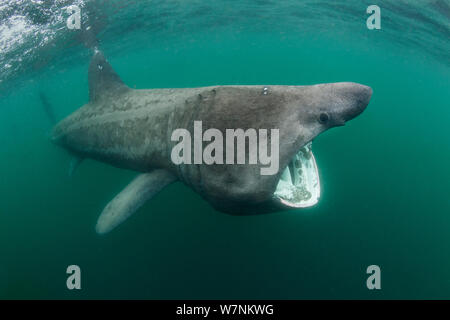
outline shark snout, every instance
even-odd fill
[[[358,90],[357,88],[358,94],[357,92],[358,102],[358,107],[361,111],[361,112],[366,108],[370,101],[373,91],[371,87],[363,85],[358,85]]]
[[[346,87],[345,97],[346,95],[348,106],[343,115],[343,120],[346,122],[353,119],[359,115],[365,110],[369,103],[372,95],[373,91],[371,87],[355,83],[351,83],[347,89]]]

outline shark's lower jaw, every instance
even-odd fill
[[[317,204],[320,197],[320,183],[318,171],[315,159],[311,149],[311,142],[310,142],[299,150],[292,159],[289,164],[283,172],[277,185],[274,197],[284,206],[296,208],[305,208]]]

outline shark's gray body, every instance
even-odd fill
[[[127,87],[113,70],[100,52],[96,52],[92,60],[89,72],[90,102],[56,125],[52,137],[54,142],[64,147],[80,158],[92,158],[118,167],[143,172],[106,207],[97,224],[97,232],[102,233],[109,231],[135,211],[147,200],[168,184],[175,181],[182,181],[201,195],[218,210],[234,214],[247,214],[264,213],[292,207],[274,194],[284,170],[300,150],[322,132],[332,127],[342,125],[362,112],[369,102],[372,92],[369,87],[353,83],[336,83],[311,86],[222,86],[182,89],[168,89],[134,90]],[[178,128],[185,128],[193,134],[193,121],[202,121],[204,130],[215,127],[223,132],[228,128],[257,129],[279,128],[279,172],[274,175],[260,175],[260,165],[223,165],[189,164],[175,165],[171,160],[171,152],[176,142],[171,141],[171,133]]]

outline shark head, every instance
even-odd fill
[[[354,83],[332,83],[324,84],[298,89],[298,96],[294,92],[286,107],[292,114],[295,120],[286,128],[288,136],[295,137],[294,143],[280,143],[280,156],[281,174],[275,178],[278,182],[271,201],[283,208],[303,208],[313,206],[319,201],[321,190],[319,174],[315,158],[312,149],[312,141],[323,132],[334,127],[342,126],[363,112],[369,103],[372,93],[372,88]]]
[[[332,83],[309,86],[253,86],[217,87],[210,96],[206,90],[201,95],[208,107],[202,106],[202,102],[195,102],[195,108],[200,111],[197,115],[207,127],[220,129],[224,132],[228,128],[279,129],[278,155],[278,170],[272,175],[261,175],[262,165],[201,165],[182,169],[182,179],[187,177],[188,183],[218,210],[238,215],[274,212],[283,209],[311,207],[316,204],[320,197],[320,182],[318,170],[312,150],[312,141],[319,135],[329,129],[343,125],[363,112],[369,103],[372,93],[371,87],[353,83]],[[207,110],[204,114],[201,110]]]

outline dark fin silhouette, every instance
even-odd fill
[[[108,21],[108,16],[105,12],[103,7],[107,1],[91,1],[87,2],[83,8],[83,12],[81,22],[81,29],[76,31],[75,39],[77,43],[81,43],[87,48],[94,50],[99,47],[100,42],[97,36],[107,27]]]
[[[86,48],[93,49],[98,48],[99,44],[99,40],[96,37],[96,33],[94,32],[92,27],[89,26],[84,29],[80,30],[80,32],[77,37],[78,41],[82,43]]]
[[[90,101],[93,102],[100,98],[104,96],[110,96],[114,93],[116,95],[126,91],[130,90],[122,81],[118,75],[111,66],[106,60],[102,52],[98,50],[96,50],[90,64],[89,69],[89,93]]]
[[[72,177],[77,169],[84,159],[80,157],[76,156],[72,156],[74,157],[71,160],[69,170],[69,177]]]
[[[53,106],[52,106],[48,100],[47,96],[41,91],[40,90],[39,95],[44,112],[51,123],[53,125],[55,125],[57,121],[56,120],[56,119]]]
[[[107,0],[105,1],[85,1],[85,5],[83,9],[83,17],[82,22],[83,24],[79,34],[79,40],[83,43],[86,48],[95,49],[99,47],[100,42],[97,37],[101,32],[105,30],[108,24],[108,14],[105,10],[105,5],[112,6],[112,1]]]

